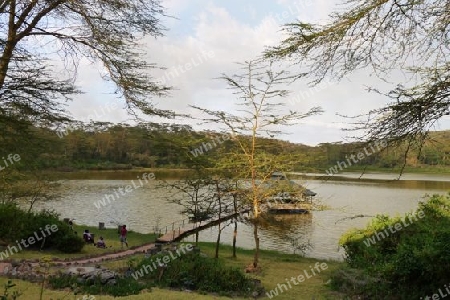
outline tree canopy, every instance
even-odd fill
[[[298,77],[310,77],[315,84],[329,76],[339,79],[361,68],[370,68],[379,78],[386,79],[389,72],[399,70],[410,75],[407,81],[412,83],[397,82],[397,87],[386,94],[392,101],[384,107],[370,111],[356,122],[357,129],[365,129],[364,138],[368,140],[383,139],[397,143],[407,140],[412,141],[424,141],[429,130],[444,116],[449,114],[450,100],[450,64],[448,60],[450,52],[450,20],[449,1],[443,0],[345,0],[344,9],[331,15],[331,21],[325,25],[309,24],[300,21],[287,24],[283,28],[289,35],[280,45],[266,50],[265,57],[273,59],[291,59],[300,66]],[[379,91],[374,87],[372,91]]]
[[[154,114],[168,117],[173,116],[171,112],[155,108],[149,100],[150,96],[164,95],[169,89],[154,82],[148,70],[157,66],[146,61],[139,50],[141,38],[146,35],[156,37],[161,36],[164,29],[160,22],[164,12],[158,0],[102,0],[94,1],[72,0],[0,0],[0,121],[7,120],[6,116],[16,119],[24,118],[36,122],[51,122],[69,120],[62,104],[76,93],[82,92],[75,86],[78,65],[83,58],[93,62],[100,62],[103,66],[102,74],[105,79],[115,84],[117,94],[125,99],[127,109],[131,112],[141,111],[147,114]]]

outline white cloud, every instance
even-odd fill
[[[177,17],[164,19],[166,26],[174,29],[167,32],[165,37],[156,39],[150,38],[145,39],[148,61],[166,67],[166,71],[156,69],[151,73],[155,78],[164,79],[167,84],[175,87],[170,98],[155,99],[158,108],[175,110],[176,112],[199,114],[188,107],[191,104],[213,109],[232,110],[234,96],[223,81],[215,79],[223,73],[230,75],[239,71],[239,67],[234,63],[257,58],[268,45],[275,45],[282,39],[279,24],[289,22],[298,18],[310,22],[323,22],[335,6],[336,0],[331,1],[325,0],[310,1],[294,0],[277,0],[281,8],[274,3],[261,3],[257,0],[250,0],[246,7],[226,8],[217,0],[164,0],[162,4],[168,8],[167,14]],[[387,90],[388,86],[370,75],[369,71],[360,71],[336,84],[323,84],[313,88],[307,85],[307,81],[300,81],[290,86],[293,95],[285,99],[287,109],[305,111],[313,106],[321,105],[326,110],[323,115],[304,120],[303,125],[293,127],[288,130],[294,134],[282,138],[307,144],[316,144],[321,142],[341,140],[347,135],[339,129],[345,126],[345,120],[336,114],[353,116],[383,105],[389,100],[384,97],[374,94],[368,94],[365,90],[365,85],[381,86]],[[97,109],[109,101],[115,101],[115,95],[107,95],[113,91],[110,84],[100,81],[98,67],[85,64],[80,71],[80,84],[88,89],[89,93],[78,97],[76,102],[69,106],[75,116],[86,116],[91,111]],[[129,118],[123,110],[118,109],[101,120],[123,121]],[[253,20],[258,16],[264,16],[257,20]],[[245,9],[245,18],[241,15]],[[148,118],[154,121],[158,118]],[[302,97],[302,93],[309,96]]]

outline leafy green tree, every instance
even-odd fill
[[[343,9],[331,15],[331,21],[325,25],[310,24],[299,21],[286,24],[284,28],[288,35],[280,45],[266,50],[265,57],[272,59],[289,59],[298,65],[301,69],[299,77],[309,77],[315,85],[328,76],[340,79],[361,68],[370,69],[383,80],[392,70],[401,70],[410,77],[404,82],[399,82],[396,88],[384,94],[392,100],[388,105],[368,112],[356,125],[357,129],[365,129],[364,137],[368,142],[382,139],[397,145],[407,140],[408,146],[404,150],[420,149],[427,137],[427,132],[442,118],[450,113],[450,64],[448,60],[450,52],[450,41],[448,15],[449,1],[437,0],[416,1],[412,0],[348,0],[343,3]],[[381,93],[375,87],[369,90]]]
[[[147,114],[171,117],[172,112],[155,108],[149,100],[151,96],[164,96],[169,88],[156,83],[150,75],[151,69],[157,67],[144,59],[141,41],[144,36],[160,37],[164,29],[159,20],[165,15],[159,0],[109,0],[87,1],[61,0],[0,0],[0,143],[2,147],[2,154],[16,153],[17,149],[21,148],[22,164],[34,166],[37,149],[28,144],[31,140],[35,145],[41,142],[33,133],[33,126],[40,128],[54,128],[71,120],[64,108],[65,102],[74,95],[81,92],[76,85],[77,70],[81,60],[101,63],[104,79],[114,84],[118,95],[125,100],[128,111],[132,113],[142,112]],[[71,153],[74,160],[93,159],[98,151],[92,151],[94,140],[79,130],[72,135]],[[24,179],[23,174],[2,181],[1,190],[8,190],[9,186],[2,183]],[[29,186],[24,182],[25,194],[39,194],[39,198],[44,197],[39,188],[34,192],[28,190]],[[117,154],[123,158],[122,145],[117,145]]]
[[[151,95],[164,95],[168,88],[153,81],[148,71],[156,66],[144,61],[139,41],[144,34],[157,37],[162,35],[163,28],[159,20],[164,14],[163,9],[157,0],[109,0],[89,1],[57,0],[53,1],[37,0],[2,0],[0,4],[0,115],[8,115],[21,120],[24,116],[36,122],[50,121],[54,122],[67,120],[62,104],[74,94],[80,92],[75,85],[78,64],[82,58],[102,63],[105,71],[104,77],[115,84],[117,93],[126,100],[127,108],[131,111],[137,109],[145,113],[171,117],[171,112],[155,108],[148,100]],[[65,67],[66,79],[57,69]],[[61,65],[54,64],[58,60],[63,60]]]

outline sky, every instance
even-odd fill
[[[188,106],[193,105],[211,109],[233,112],[236,98],[228,88],[225,82],[217,79],[222,74],[232,75],[239,72],[239,66],[235,63],[256,59],[266,47],[277,45],[284,37],[280,29],[280,25],[297,20],[316,23],[325,23],[330,13],[338,9],[339,0],[165,0],[161,1],[170,17],[161,19],[163,25],[168,29],[161,38],[144,38],[143,44],[146,54],[145,59],[167,69],[154,69],[151,74],[157,80],[174,87],[169,97],[152,99],[158,108],[174,110],[179,113],[189,113],[196,117],[202,117],[199,113]],[[276,137],[293,142],[314,145],[326,142],[351,141],[350,137],[353,133],[341,129],[351,127],[349,120],[341,115],[352,116],[359,115],[380,107],[390,101],[385,96],[367,92],[367,87],[376,86],[387,92],[394,82],[402,81],[402,74],[394,74],[382,80],[373,75],[370,70],[360,70],[338,82],[327,80],[313,88],[307,79],[296,82],[288,87],[290,95],[282,100],[286,109],[305,112],[314,106],[321,106],[324,112],[320,115],[304,119],[299,124],[283,129],[285,134]],[[115,87],[101,79],[102,67],[82,60],[79,69],[77,84],[85,93],[77,96],[67,107],[73,117],[85,121],[94,120],[114,122],[133,122],[132,117],[125,112],[123,100],[113,93]],[[213,124],[206,127],[198,125],[193,121],[180,120],[170,121],[154,117],[144,117],[150,122],[169,122],[189,124],[195,129],[220,129]],[[450,117],[437,124],[436,130],[450,129]],[[295,70],[295,66],[289,69]]]

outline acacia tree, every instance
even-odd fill
[[[137,111],[168,117],[172,116],[172,112],[156,109],[149,100],[151,96],[161,96],[166,94],[168,87],[161,86],[153,81],[149,71],[157,66],[144,61],[140,44],[145,35],[155,37],[161,36],[164,29],[158,20],[165,14],[158,0],[98,0],[94,1],[74,0],[0,0],[0,143],[5,154],[15,153],[18,143],[38,139],[33,134],[32,126],[53,127],[71,121],[63,105],[75,94],[82,92],[75,85],[78,66],[82,59],[102,64],[101,76],[115,85],[117,95],[125,99],[127,110],[135,115]],[[31,193],[35,193],[34,199],[44,198],[44,189],[36,187],[35,192],[28,191],[30,187],[24,182],[24,189]],[[22,163],[30,165],[32,161],[25,161],[25,156],[31,156],[33,151],[31,147],[26,147],[21,151]],[[23,176],[16,176],[19,181]]]
[[[197,173],[194,177],[190,177],[186,179],[173,182],[166,181],[159,186],[165,189],[169,188],[171,192],[166,196],[168,201],[176,204],[182,207],[181,213],[189,218],[190,221],[196,224],[210,219],[217,213],[216,200],[214,197],[215,193],[214,180],[202,174]],[[197,247],[198,244],[199,233],[197,230],[195,238]]]
[[[302,68],[297,77],[309,77],[313,84],[320,83],[327,75],[340,79],[354,71],[363,68],[369,68],[383,80],[390,71],[401,70],[410,75],[413,83],[408,86],[399,81],[396,88],[384,94],[392,100],[389,104],[359,117],[356,122],[356,129],[365,129],[363,138],[369,142],[382,138],[395,146],[407,140],[407,151],[417,144],[420,150],[427,136],[427,132],[444,116],[450,113],[450,63],[448,59],[450,52],[450,39],[449,2],[445,0],[426,0],[422,1],[406,0],[345,0],[343,11],[331,15],[331,21],[324,25],[309,24],[298,21],[283,26],[288,36],[279,46],[268,49],[265,53],[266,58],[292,60]],[[380,93],[375,87],[368,90]]]
[[[103,64],[103,77],[116,85],[116,92],[126,100],[127,109],[133,113],[136,109],[148,114],[155,114],[163,116],[172,116],[171,112],[157,109],[148,100],[151,95],[164,95],[169,88],[154,83],[148,71],[156,66],[145,61],[139,49],[139,40],[145,35],[156,37],[162,35],[163,28],[160,24],[159,18],[164,14],[158,0],[109,0],[87,1],[63,0],[0,0],[0,116],[14,116],[18,118],[25,116],[36,122],[52,121],[68,121],[62,105],[64,100],[70,99],[71,95],[80,92],[74,84],[77,72],[77,66],[82,58]]]
[[[259,137],[268,136],[272,137],[281,134],[280,127],[292,125],[304,118],[320,113],[321,109],[317,106],[304,113],[293,111],[283,111],[284,102],[279,102],[279,98],[289,95],[289,91],[279,87],[287,83],[292,79],[286,70],[275,70],[272,63],[261,61],[249,61],[241,64],[242,73],[231,76],[224,74],[221,77],[238,97],[236,103],[239,108],[238,115],[219,110],[215,111],[196,106],[192,107],[208,115],[203,121],[221,124],[224,130],[232,134],[239,150],[231,153],[227,153],[218,166],[237,179],[248,178],[250,182],[246,202],[251,206],[255,244],[255,253],[253,263],[254,268],[258,268],[259,252],[258,219],[261,213],[260,205],[268,191],[264,187],[267,180],[275,170],[282,170],[296,163],[296,157],[292,155],[271,155],[257,142]]]

